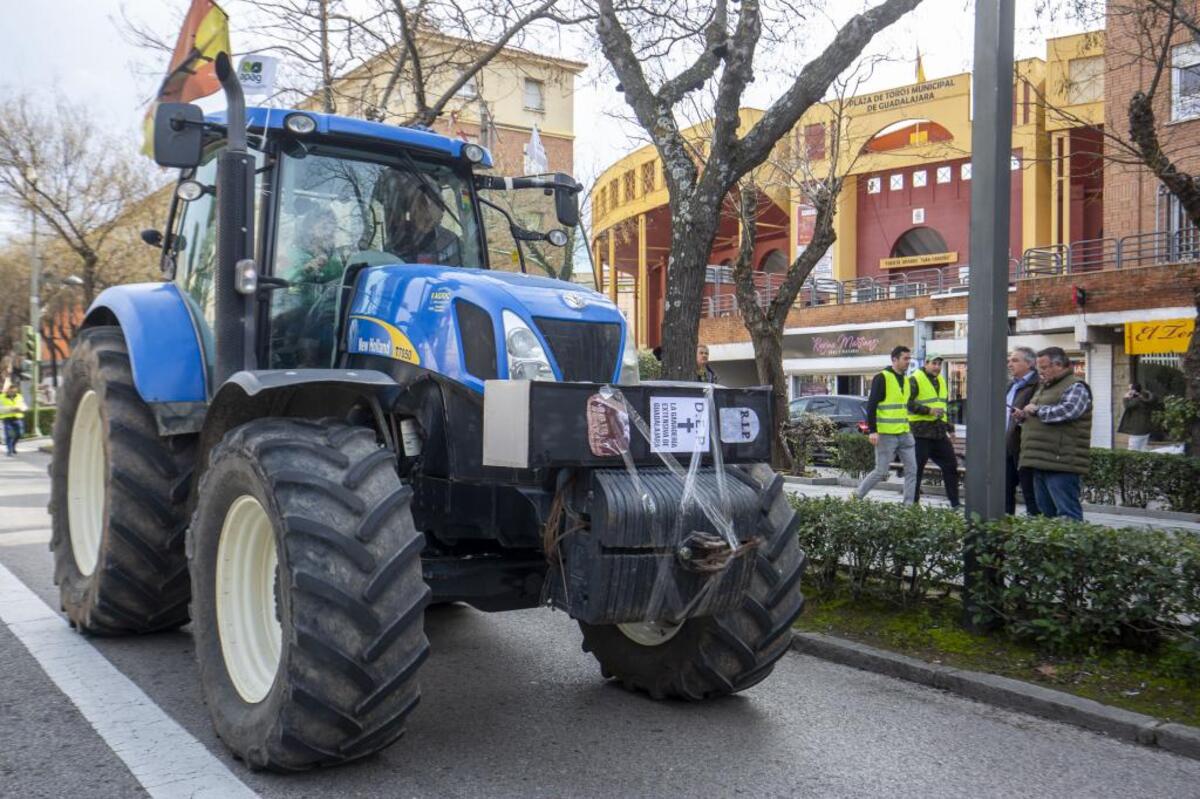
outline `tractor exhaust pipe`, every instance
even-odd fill
[[[255,159],[247,150],[246,116],[244,95],[229,56],[223,52],[215,58],[215,70],[227,100],[227,147],[218,155],[217,176],[217,264],[214,276],[215,319],[213,329],[215,345],[214,384],[218,386],[236,372],[256,368],[255,340],[256,302],[254,295],[243,295],[236,290],[236,270],[239,260],[254,258],[254,185]]]

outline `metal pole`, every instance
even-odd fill
[[[31,431],[34,436],[40,436],[38,391],[40,380],[40,260],[37,249],[37,212],[31,207],[31,242],[30,313],[30,323],[33,331],[34,349],[32,354],[30,375],[31,381],[30,389]],[[30,183],[34,182],[31,176]]]
[[[1004,387],[1006,383],[1005,358],[1008,329],[1008,247],[1010,226],[1014,21],[1014,0],[976,0],[973,92],[971,228],[970,244],[971,284],[968,303],[968,375],[966,509],[972,523],[964,553],[964,598],[965,624],[973,628],[976,607],[974,592],[981,579],[973,545],[978,541],[977,523],[996,519],[1004,515],[1005,429]]]

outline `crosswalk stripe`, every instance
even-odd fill
[[[247,799],[257,796],[205,747],[162,710],[149,697],[82,637],[69,629],[66,622],[6,568],[0,564],[0,619],[9,627],[57,687],[72,701],[89,723],[126,766],[150,796],[159,799],[198,797],[205,799]]]
[[[34,544],[49,543],[51,536],[51,531],[48,529],[31,529],[11,532],[0,533],[0,546],[17,546]]]

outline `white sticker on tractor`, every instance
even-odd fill
[[[683,452],[706,451],[709,446],[710,417],[706,398],[658,397],[651,396],[650,404],[651,452]]]
[[[720,408],[720,437],[722,442],[739,444],[752,442],[758,437],[760,426],[758,415],[753,409],[745,407]]]

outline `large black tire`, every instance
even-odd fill
[[[399,482],[393,453],[378,446],[373,430],[333,421],[263,418],[231,430],[216,447],[200,482],[199,501],[189,534],[188,548],[193,586],[192,619],[202,687],[217,733],[236,755],[255,768],[292,771],[349,761],[383,749],[402,735],[406,718],[420,699],[416,673],[429,652],[422,616],[431,591],[422,578],[420,558],[424,543],[410,516],[411,489]],[[262,698],[252,702],[235,686],[217,619],[218,551],[227,514],[235,502],[248,495],[258,501],[269,519],[278,564],[274,579],[275,615],[282,636],[278,663]]]
[[[184,547],[185,510],[195,446],[195,436],[159,437],[153,413],[135,390],[125,341],[119,326],[104,326],[82,330],[63,369],[64,380],[53,430],[54,454],[50,469],[51,482],[52,548],[62,605],[71,624],[84,633],[109,635],[152,632],[179,627],[188,621],[189,579]],[[87,506],[98,531],[98,541],[83,532],[90,524],[77,524],[73,543],[71,524],[70,500],[73,433],[87,440],[87,420],[81,418],[80,432],[76,430],[76,418],[86,397],[85,418],[98,411],[104,461],[90,471],[98,478]],[[76,476],[75,487],[78,495],[81,477]]]
[[[747,596],[738,609],[714,616],[689,619],[665,642],[648,646],[636,642],[614,625],[589,625],[581,622],[584,651],[593,653],[604,677],[618,680],[626,689],[646,692],[655,699],[672,698],[699,700],[740,692],[764,680],[791,645],[791,627],[802,610],[804,600],[799,588],[806,561],[797,537],[798,520],[783,491],[783,480],[764,464],[749,467],[733,467],[741,478],[762,492],[762,511],[759,524],[762,545],[754,552],[755,566]]]

